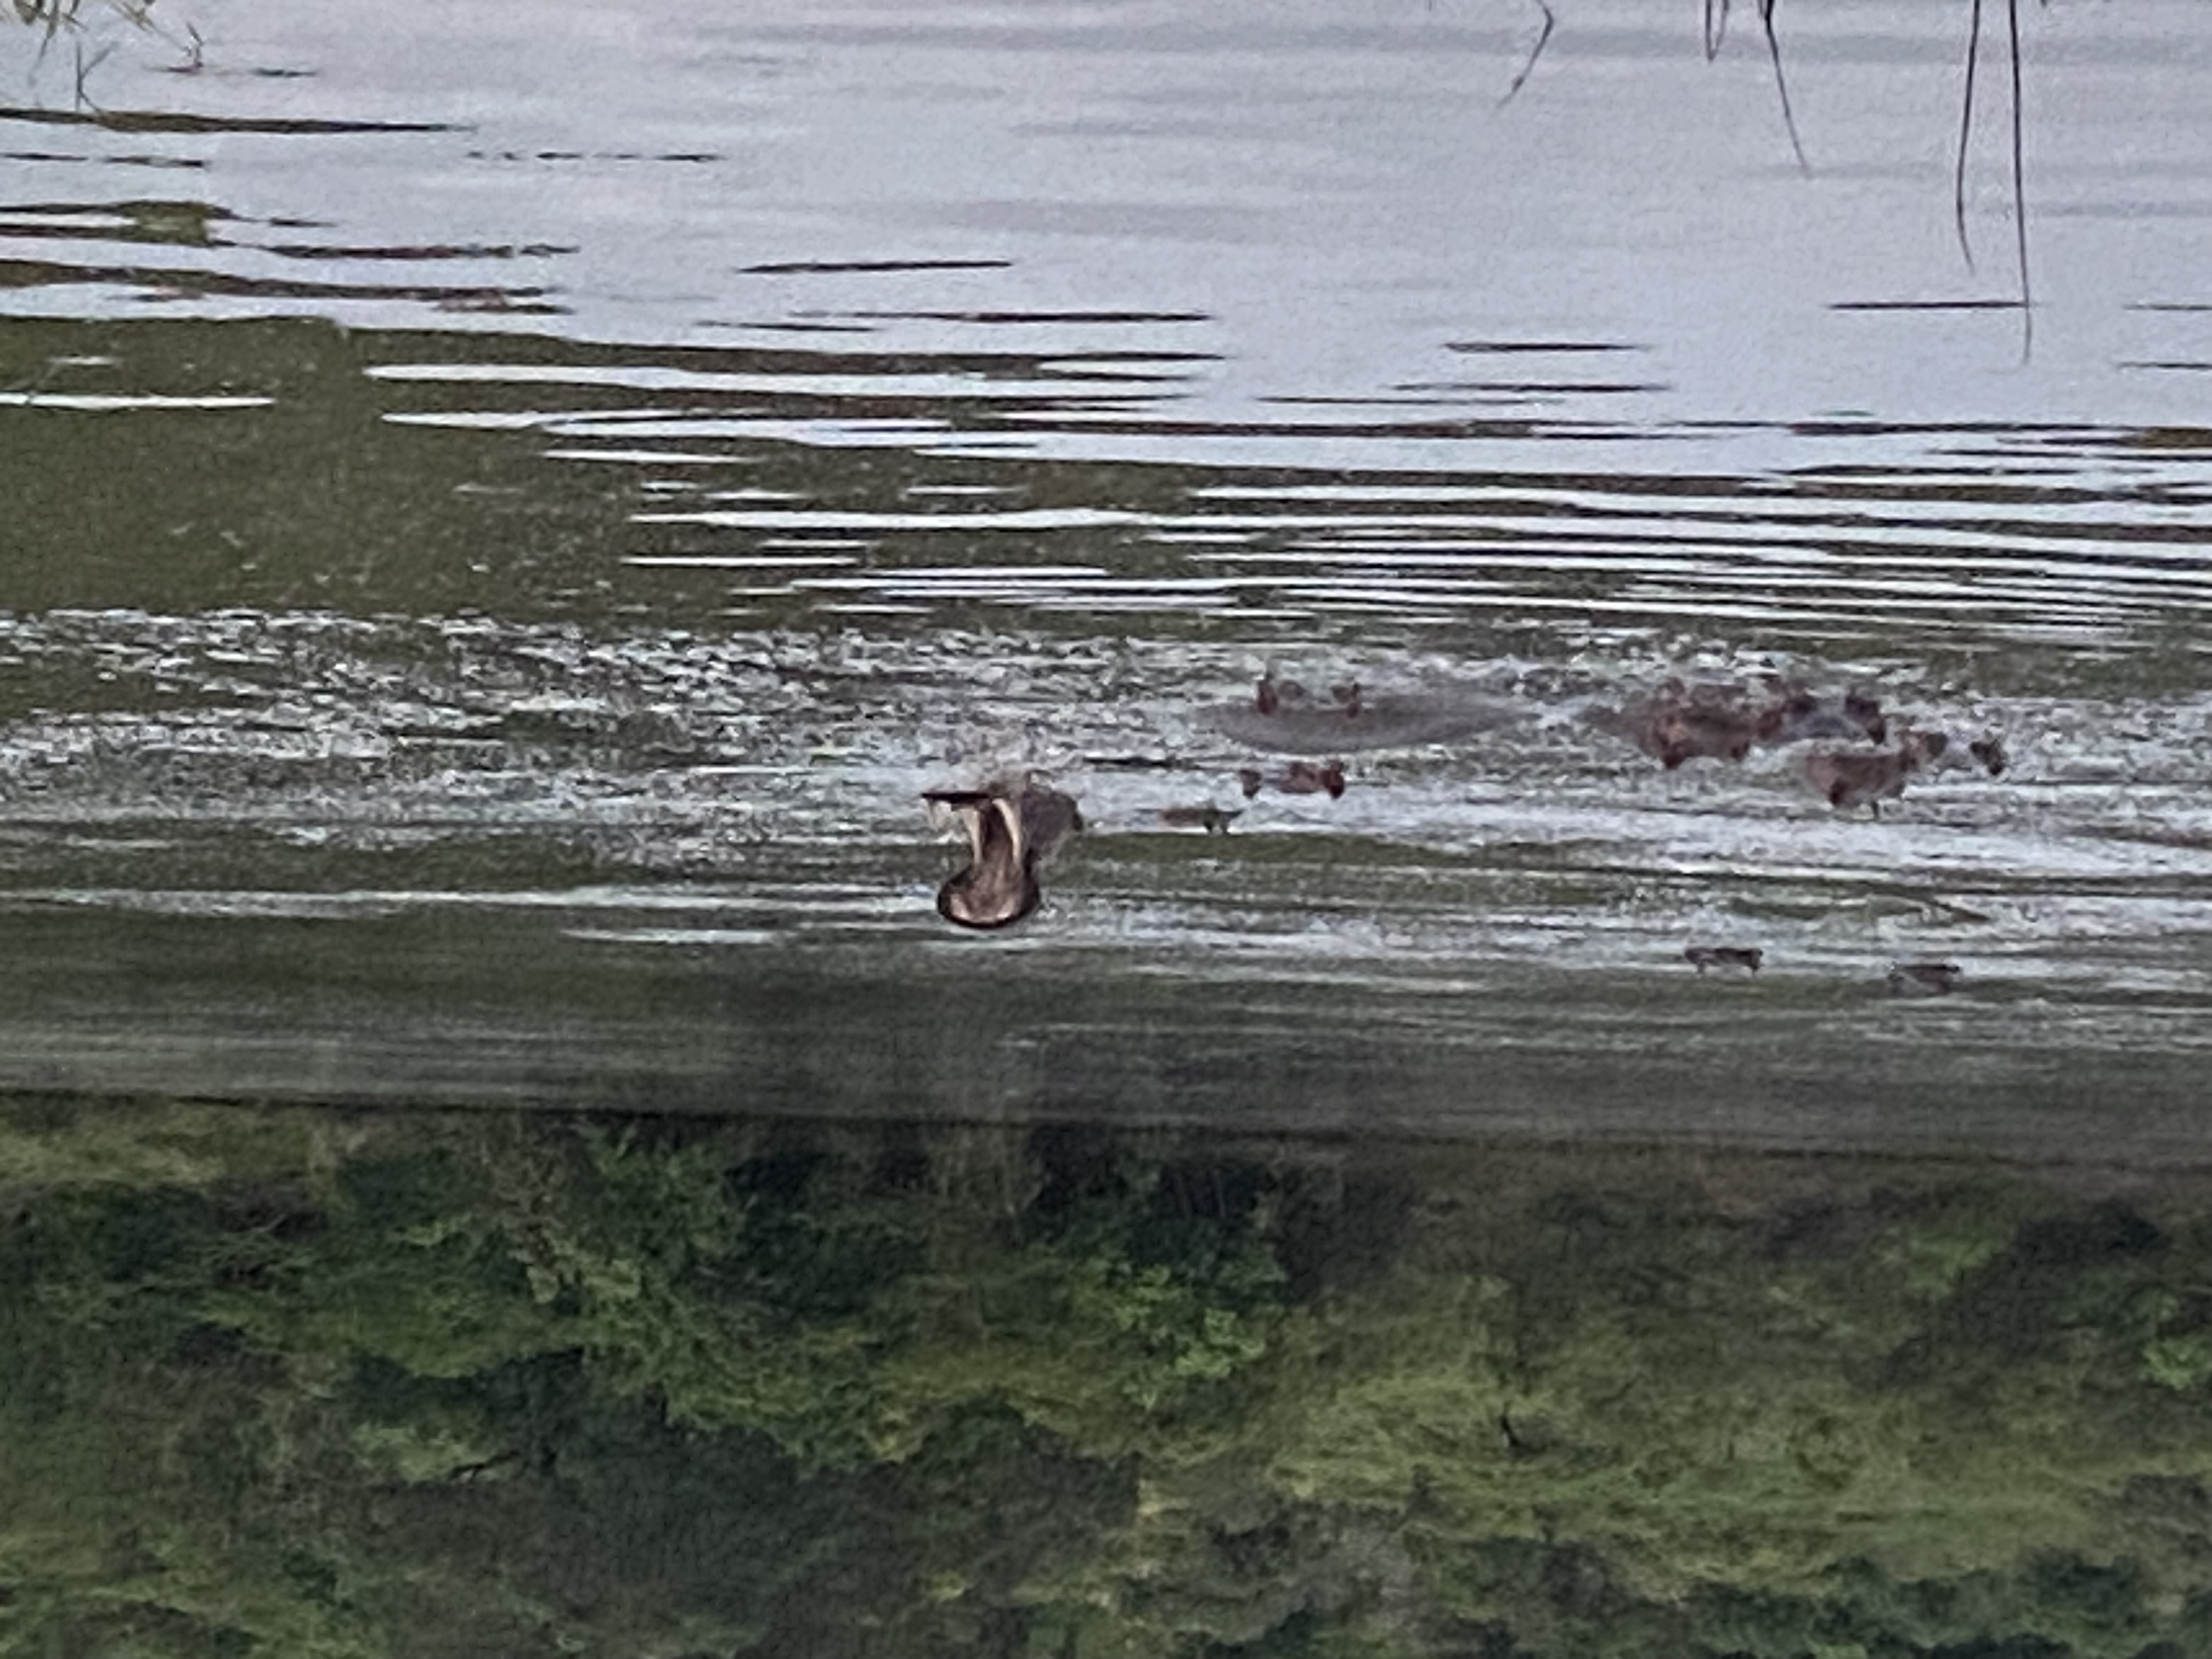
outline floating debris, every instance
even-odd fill
[[[1963,975],[1959,964],[1946,961],[1917,961],[1895,963],[1887,972],[1887,982],[1892,995],[1928,997],[1946,994],[1954,989]]]
[[[1075,799],[1063,793],[1025,781],[1017,785],[994,784],[977,791],[927,791],[923,799],[956,817],[969,842],[969,863],[943,883],[935,901],[940,915],[959,926],[981,930],[1001,928],[1019,921],[1035,911],[1042,898],[1036,869],[1084,824]]]
[[[1233,821],[1243,815],[1241,810],[1222,808],[1209,803],[1202,805],[1170,806],[1160,811],[1158,816],[1161,822],[1170,826],[1202,828],[1208,835],[1226,835]]]
[[[1696,968],[1700,977],[1710,970],[1756,973],[1761,969],[1764,953],[1762,948],[1709,945],[1686,946],[1682,953],[1685,959]]]

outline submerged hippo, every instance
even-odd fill
[[[1381,692],[1348,678],[1316,695],[1296,680],[1278,678],[1271,669],[1259,682],[1250,700],[1209,707],[1200,715],[1214,730],[1254,750],[1275,754],[1326,756],[1455,741],[1503,725],[1522,715],[1523,711],[1507,701],[1467,691]]]
[[[1885,740],[1888,726],[1877,696],[1866,688],[1855,688],[1838,698],[1823,696],[1797,681],[1778,681],[1754,686],[1727,681],[1688,682],[1676,677],[1623,706],[1592,708],[1584,717],[1597,728],[1631,743],[1672,770],[1697,757],[1741,763],[1755,746],[1784,746],[1810,739]]]
[[[1930,766],[1951,749],[1951,739],[1942,732],[1906,729],[1895,749],[1865,751],[1816,750],[1807,757],[1803,767],[1808,780],[1837,810],[1850,810],[1863,805],[1878,818],[1880,800],[1901,797],[1908,777]]]

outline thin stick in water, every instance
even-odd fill
[[[1976,268],[1966,223],[1966,202],[1967,158],[1972,132],[1982,17],[1982,0],[1972,0],[1969,38],[1965,71],[1960,129],[1954,168],[1954,223],[1962,254],[1970,272]]]
[[[2016,247],[2022,320],[2022,362],[2030,359],[2033,343],[2033,307],[2025,202],[2021,58],[2019,25],[2020,0],[2007,0],[2010,62],[2011,101],[2011,151]]]
[[[1520,70],[1513,78],[1499,102],[1500,107],[1511,100],[1525,84],[1553,33],[1556,21],[1553,12],[1545,0],[1534,0],[1543,16],[1541,32]]]
[[[1769,50],[1781,108],[1789,137],[1801,171],[1809,175],[1812,170],[1803,149],[1791,106],[1773,20],[1777,0],[1759,0],[1759,10],[1762,27]]]

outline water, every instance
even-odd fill
[[[193,12],[204,58],[107,21],[78,108],[66,43],[37,65],[27,33],[0,64],[0,438],[9,491],[0,635],[0,1085],[349,1100],[1122,1119],[2156,1160],[2196,1156],[2212,936],[2205,535],[2212,514],[2202,127],[2212,31],[2179,3],[2039,9],[2025,19],[2033,345],[2015,308],[2001,74],[1989,73],[1969,155],[1969,267],[1950,222],[1964,9],[1853,3],[1777,14],[1809,174],[1794,161],[1754,25],[1705,63],[1693,8],[1577,5],[1503,107],[1541,20],[1532,8],[1402,4],[742,7],[454,5],[396,30],[382,11],[226,3]],[[1923,775],[1877,817],[1830,810],[1787,749],[1666,769],[1591,720],[1678,676],[1750,687],[1775,674],[1878,691],[1924,726],[2002,739],[2010,767]],[[956,935],[930,903],[959,854],[932,839],[920,793],[1031,769],[1079,798],[1091,830],[1048,871],[1045,908],[1004,937]],[[1287,762],[1232,716],[1269,671],[1484,715],[1441,742],[1345,743],[1342,799],[1241,787]],[[1756,979],[1695,975],[1680,952],[1701,942],[1761,947]],[[1957,961],[1952,996],[1893,998],[1892,962]],[[1213,837],[1160,815],[1207,804],[1243,815]]]

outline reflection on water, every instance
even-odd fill
[[[1795,1158],[945,1127],[199,1109],[19,1098],[0,1135],[9,1206],[0,1296],[14,1385],[0,1394],[10,1638],[40,1652],[811,1655],[1636,1654],[2171,1658],[2204,1648],[2212,1240],[2201,1185],[2179,1180]]]

